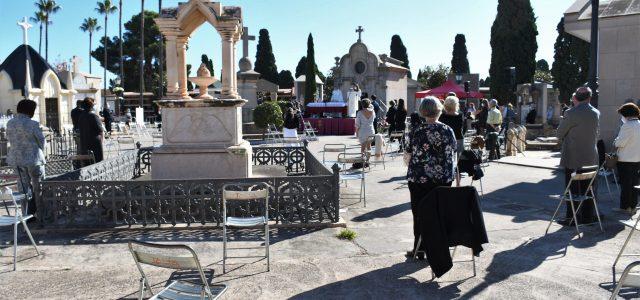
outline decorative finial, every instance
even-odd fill
[[[22,22],[18,22],[17,25],[21,27],[23,30],[23,43],[24,45],[28,45],[28,28],[29,30],[32,26],[32,25],[28,23],[28,20],[25,16]]]
[[[361,42],[361,35],[363,31],[364,33],[364,28],[361,27],[363,26],[358,26],[357,30],[356,28],[356,33],[358,33],[358,40],[356,41]]]

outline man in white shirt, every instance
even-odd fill
[[[640,109],[633,103],[626,103],[618,109],[623,124],[614,142],[615,147],[617,148],[618,158],[617,167],[620,179],[621,190],[620,199],[620,209],[633,214],[637,205],[638,195],[638,191],[633,187],[639,184],[640,156]]]

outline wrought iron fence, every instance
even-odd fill
[[[138,173],[146,163],[142,157],[151,153],[152,149],[141,149],[137,151],[130,151],[116,158],[93,165],[43,182],[39,208],[39,220],[45,227],[106,227],[122,225],[135,225],[188,224],[219,225],[221,221],[221,190],[223,185],[231,183],[266,183],[270,190],[269,209],[270,219],[278,223],[331,223],[339,221],[339,173],[328,170],[307,148],[301,148],[306,175],[263,178],[176,180],[142,180],[136,181],[126,180]],[[245,212],[253,211],[252,207],[235,208]]]
[[[302,174],[306,174],[305,165],[305,151],[306,147],[302,145],[282,146],[276,146],[270,145],[268,146],[258,146],[252,147],[252,160],[254,165],[276,165],[285,166],[287,174],[291,175]]]

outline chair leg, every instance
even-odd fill
[[[268,273],[270,270],[270,259],[269,248],[270,242],[269,237],[270,235],[268,221],[267,222],[265,225],[265,242],[266,250],[267,268]]]
[[[618,192],[620,192],[620,186],[619,186],[615,172],[615,171],[616,170],[612,169],[612,174],[614,181],[615,184],[617,188]]]
[[[595,208],[596,214],[601,231],[604,232],[603,226],[602,225],[600,216],[597,204],[595,197],[593,197],[592,200]]]
[[[605,172],[604,174],[606,175],[602,176],[604,179],[608,192],[610,197],[613,197],[610,187],[608,180],[608,177]],[[606,172],[606,171],[607,170],[603,171]]]
[[[226,225],[223,225],[223,274],[227,273],[226,272],[226,266],[227,248],[227,229]]]
[[[549,230],[551,225],[555,219],[556,216],[563,202],[563,199],[561,199],[551,219],[550,220],[548,225],[545,231],[545,235],[548,234],[548,230]]]
[[[473,267],[473,277],[476,277],[477,273],[476,270],[476,266],[475,255],[473,254],[473,250],[471,250],[472,261]]]
[[[633,228],[631,228],[630,232],[622,246],[613,264],[612,268],[613,274],[613,279],[612,281],[615,285],[616,281],[616,270],[615,268],[626,247],[632,236],[637,227],[638,223],[640,219],[639,217]]]
[[[366,206],[366,183],[364,179],[363,178],[361,185],[361,193],[363,201],[363,204],[365,208]]]
[[[18,224],[16,221],[14,224],[14,230],[13,257],[13,271],[16,271],[17,259],[17,242],[18,228]]]
[[[572,210],[573,214],[572,218],[574,222],[576,230],[578,234],[578,237],[581,237],[581,234],[579,229],[579,225],[577,219],[577,211],[575,208],[573,201],[570,198],[570,202],[569,200]]]
[[[21,224],[22,222],[23,227],[27,234],[30,240],[36,251],[37,255],[40,255],[39,251],[30,231],[26,223],[22,218],[21,220]]]

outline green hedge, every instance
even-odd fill
[[[266,129],[268,126],[268,124],[275,124],[276,127],[281,128],[284,122],[282,110],[280,105],[281,104],[273,101],[266,101],[256,107],[253,112],[253,118],[255,125],[259,128]],[[279,102],[284,102],[283,100]]]

